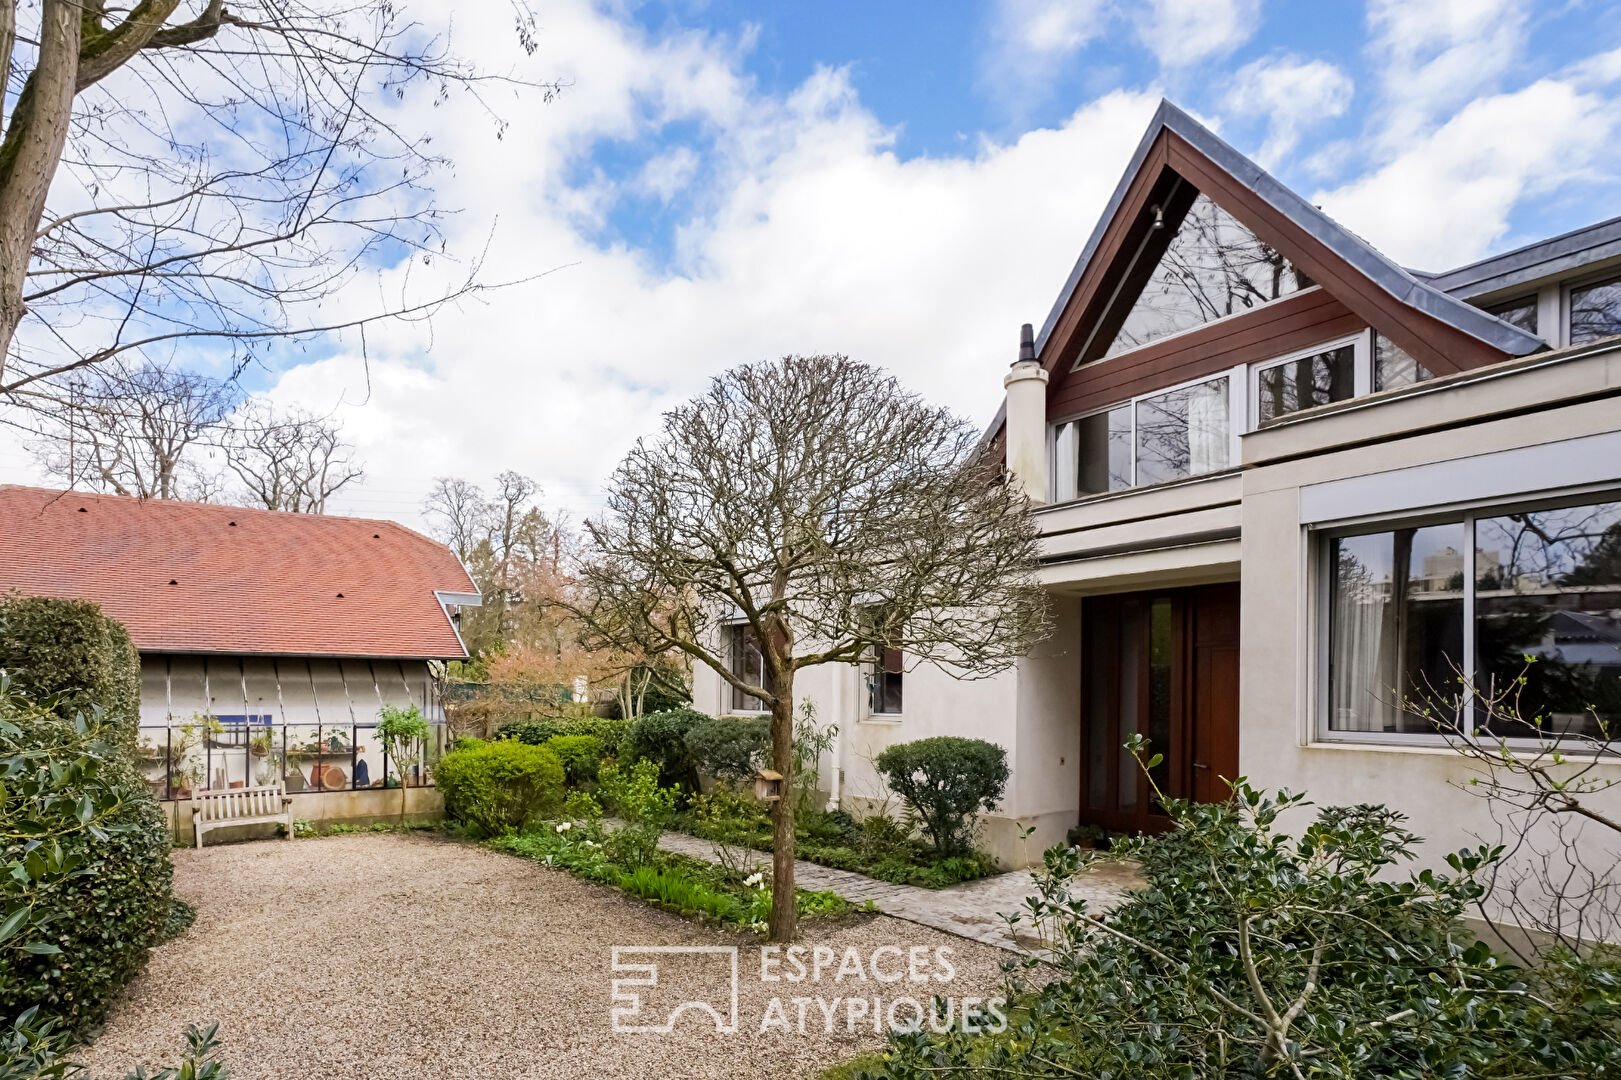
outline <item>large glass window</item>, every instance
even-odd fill
[[[1329,730],[1337,732],[1434,732],[1434,725],[1415,713],[1457,691],[1463,651],[1463,577],[1464,525],[1457,522],[1332,539],[1329,545]]]
[[[1432,378],[1433,374],[1402,348],[1375,331],[1374,336],[1374,389],[1380,391],[1415,384]]]
[[[1570,344],[1577,345],[1607,337],[1621,334],[1621,278],[1570,289]]]
[[[1596,733],[1621,725],[1621,501],[1610,500],[1556,509],[1487,511],[1452,522],[1330,538],[1328,542],[1328,731],[1435,734],[1434,715],[1450,722],[1460,690],[1472,686],[1478,698],[1474,725],[1490,724],[1479,695],[1499,702],[1489,718],[1500,734],[1517,737],[1566,732]]]
[[[1138,485],[1167,481],[1227,467],[1230,458],[1231,438],[1227,377],[1137,400],[1135,408],[1135,478]]]
[[[1231,425],[1228,375],[1158,394],[1141,397],[1108,410],[1059,425],[1054,432],[1054,496],[1058,501],[1166,481],[1225,468],[1231,463]]]
[[[1613,733],[1621,719],[1621,502],[1612,502],[1478,518],[1475,527],[1475,685],[1484,693],[1504,696],[1525,729],[1500,733],[1530,735],[1537,730],[1598,734],[1601,719]]]
[[[746,624],[727,625],[727,629],[730,670],[734,676],[750,684],[770,691],[771,685],[769,675],[764,666],[759,639],[752,627]],[[730,709],[741,712],[763,711],[764,705],[762,699],[731,686]]]
[[[1223,317],[1259,306],[1310,286],[1310,278],[1202,193],[1191,204],[1148,280],[1103,356],[1112,356]]]
[[[1257,420],[1260,424],[1296,411],[1351,398],[1355,391],[1356,348],[1354,344],[1347,344],[1318,353],[1290,359],[1261,369],[1257,374],[1258,402]]]

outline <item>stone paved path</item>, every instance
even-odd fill
[[[884,914],[1008,950],[1021,952],[1040,949],[1040,940],[1025,926],[1014,936],[1001,916],[1023,910],[1025,898],[1036,892],[1028,870],[1012,871],[938,890],[879,881],[860,874],[796,859],[795,876],[797,886],[811,890],[829,889],[858,905],[870,900]],[[1071,884],[1071,894],[1088,901],[1088,911],[1105,912],[1124,900],[1125,891],[1139,883],[1130,866],[1104,862],[1089,869]],[[718,862],[715,842],[676,832],[666,832],[659,843],[666,850]],[[732,853],[740,853],[755,867],[769,868],[770,854],[731,846]]]

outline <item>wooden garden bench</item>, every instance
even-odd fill
[[[293,837],[292,799],[286,795],[282,781],[271,785],[192,793],[193,825],[197,848],[203,848],[203,836],[206,831],[217,828],[256,823],[284,823],[288,840]]]

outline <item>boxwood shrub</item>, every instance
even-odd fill
[[[687,735],[691,729],[714,718],[688,707],[647,714],[629,723],[618,755],[627,761],[646,760],[658,764],[660,785],[667,787],[678,786],[688,794],[698,792],[698,765],[687,745]]]
[[[140,699],[140,672],[138,656],[123,625],[103,614],[97,604],[86,601],[12,594],[0,597],[0,667],[9,672],[14,690],[36,701],[59,694],[58,712],[66,718],[99,706],[115,724],[120,742],[133,750],[138,734]]]
[[[555,754],[563,766],[567,785],[576,787],[593,782],[597,779],[602,756],[602,745],[599,739],[591,735],[560,735],[547,740],[544,747]]]
[[[985,740],[940,736],[889,746],[874,761],[890,788],[902,799],[940,856],[961,855],[971,851],[978,812],[993,810],[1000,801],[1009,776],[1005,749]]]
[[[750,779],[769,754],[769,719],[764,717],[743,717],[726,716],[703,719],[695,723],[686,731],[685,742],[688,752],[697,765],[714,776],[725,780],[740,781]]]
[[[565,774],[562,763],[552,750],[514,740],[485,741],[466,738],[442,758],[435,769],[435,783],[444,799],[447,816],[485,835],[494,836],[521,829],[559,810],[564,797]]]
[[[590,736],[598,740],[604,756],[617,756],[629,725],[626,721],[591,716],[587,717],[531,717],[501,725],[496,732],[496,739],[508,739],[538,746],[558,737]]]
[[[10,953],[0,968],[0,1017],[37,1005],[41,1017],[58,1019],[63,1028],[84,1036],[98,1026],[123,985],[144,965],[150,947],[166,935],[173,910],[170,853],[172,841],[166,818],[131,761],[114,751],[104,762],[95,781],[117,792],[119,807],[104,823],[105,839],[78,831],[59,838],[65,856],[77,862],[77,874],[38,879],[16,896],[0,895],[0,901],[22,903],[53,919],[38,932],[40,942],[59,948],[59,954]],[[51,732],[72,722],[38,708],[21,708],[17,699],[0,702],[0,714],[14,727],[3,748],[8,758],[33,746],[58,745],[64,740]],[[85,794],[83,782],[64,770],[58,774],[56,796],[76,804]],[[13,867],[25,854],[21,840],[0,840],[0,866]],[[9,797],[0,808],[7,836],[28,808]]]

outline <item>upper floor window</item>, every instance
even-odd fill
[[[1569,294],[1570,328],[1569,344],[1578,345],[1621,333],[1621,277],[1571,288]]]
[[[1532,334],[1538,334],[1538,297],[1533,294],[1488,307],[1484,310],[1496,317]]]
[[[1621,722],[1621,502],[1613,499],[1548,509],[1505,508],[1461,515],[1452,521],[1330,538],[1327,542],[1327,730],[1331,733],[1437,734],[1434,715],[1450,720],[1461,687],[1474,687],[1478,700],[1465,721],[1469,728],[1495,725],[1494,734],[1525,737],[1572,732],[1594,735]],[[1512,711],[1482,709],[1478,695],[1501,699]]]
[[[1434,374],[1403,349],[1392,341],[1375,331],[1373,335],[1373,390],[1380,391],[1415,384],[1432,378]]]
[[[1263,424],[1284,415],[1308,408],[1348,399],[1356,394],[1359,343],[1349,341],[1344,343],[1259,366],[1256,370],[1256,421]]]
[[[1194,199],[1173,233],[1156,265],[1103,356],[1108,357],[1227,316],[1251,309],[1311,286],[1308,276],[1202,193]]]
[[[769,673],[765,667],[759,639],[752,626],[740,623],[727,625],[725,629],[730,673],[743,681],[770,691],[772,687]],[[735,686],[730,686],[730,710],[738,712],[763,712],[764,704],[760,698],[746,693]]]
[[[1054,430],[1054,460],[1055,498],[1060,501],[1087,495],[1173,480],[1228,467],[1234,459],[1231,378],[1228,374],[1138,397],[1112,408],[1057,425]]]

